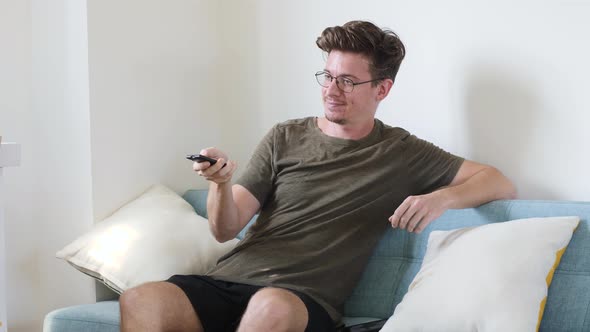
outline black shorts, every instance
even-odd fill
[[[251,297],[265,286],[259,286],[221,281],[206,276],[192,275],[175,275],[166,280],[181,288],[190,300],[206,332],[216,332],[235,331]],[[326,332],[336,331],[335,324],[324,308],[307,295],[297,291],[289,290],[303,301],[308,311],[308,324],[305,332]]]

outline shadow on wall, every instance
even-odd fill
[[[501,66],[486,65],[475,66],[467,80],[464,110],[466,114],[467,138],[469,142],[468,154],[474,160],[495,166],[514,182],[517,187],[519,199],[556,199],[555,195],[537,179],[532,176],[530,167],[535,167],[534,160],[544,160],[548,156],[534,156],[535,151],[540,151],[534,146],[539,143],[534,140],[540,108],[540,98],[534,87],[534,80],[520,77],[508,68]]]

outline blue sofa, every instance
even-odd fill
[[[396,305],[400,303],[412,280],[420,268],[426,248],[429,233],[433,230],[447,230],[523,218],[574,215],[580,217],[581,221],[554,275],[550,288],[540,330],[553,332],[564,331],[590,331],[590,202],[505,200],[492,202],[476,208],[448,211],[435,221],[421,234],[417,235],[397,230],[388,230],[378,245],[359,283],[345,304],[344,321],[347,326],[379,319],[388,318],[393,312]],[[104,301],[98,303],[74,306],[55,310],[46,315],[44,325],[44,332],[100,331],[105,332],[119,331],[119,307],[117,301]],[[205,204],[207,192],[202,190],[188,190],[183,197],[194,207],[198,214],[206,216]]]

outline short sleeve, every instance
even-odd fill
[[[261,205],[262,206],[265,202],[272,189],[272,185],[274,181],[275,175],[273,158],[274,154],[274,144],[277,125],[270,130],[260,142],[248,163],[244,172],[235,183],[244,187],[255,196]]]
[[[405,154],[405,159],[407,164],[408,174],[413,184],[413,190],[415,194],[423,194],[431,192],[439,188],[450,184],[456,175],[464,160],[463,158],[456,156],[446,151],[427,141],[418,138],[414,135],[409,135],[403,140],[406,145]]]

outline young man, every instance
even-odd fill
[[[276,125],[260,143],[242,177],[233,186],[231,180],[237,165],[216,148],[202,149],[201,154],[220,160],[215,164],[195,163],[193,168],[210,182],[208,209],[211,231],[220,242],[232,239],[258,211],[259,217],[243,241],[204,276],[174,276],[165,282],[148,283],[125,292],[120,298],[122,331],[308,331],[334,331],[338,327],[343,303],[355,285],[374,247],[388,226],[402,231],[420,232],[447,209],[472,207],[495,199],[514,198],[514,186],[495,168],[457,157],[398,128],[388,126],[374,118],[378,105],[389,93],[405,52],[403,44],[393,32],[381,29],[368,22],[354,21],[324,30],[316,43],[328,56],[325,68],[315,75],[322,88],[324,117],[292,120]]]

